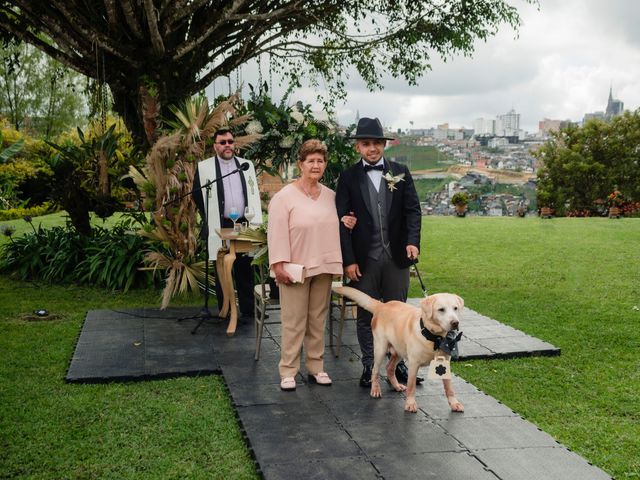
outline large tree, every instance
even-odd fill
[[[567,127],[554,134],[534,155],[541,160],[542,166],[538,172],[538,203],[542,206],[548,206],[556,209],[556,214],[600,214],[608,199],[615,190],[629,205],[640,201],[640,109],[632,113],[628,112],[609,121],[591,120],[582,127],[572,126]]]
[[[414,82],[430,65],[432,54],[446,59],[455,54],[471,54],[476,40],[495,34],[499,26],[505,23],[517,28],[520,21],[516,8],[506,0],[314,0],[46,0],[0,0],[0,32],[33,44],[61,62],[88,76],[106,82],[113,93],[114,107],[137,138],[153,142],[153,121],[159,105],[165,108],[201,91],[218,77],[227,76],[250,59],[269,53],[273,69],[285,73],[295,86],[304,76],[326,79],[333,95],[343,91],[343,72],[352,64],[370,88],[380,87],[381,76],[386,73]]]

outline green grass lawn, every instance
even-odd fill
[[[388,158],[394,157],[402,163],[406,163],[411,171],[420,170],[429,170],[447,168],[455,162],[446,155],[438,151],[437,147],[428,146],[398,145],[385,149],[384,155]],[[399,159],[396,157],[406,157],[406,160]]]
[[[420,272],[430,292],[449,291],[463,295],[468,307],[556,345],[563,350],[560,357],[458,362],[452,367],[456,373],[499,400],[617,479],[640,477],[640,310],[640,263],[640,219],[573,219],[424,217]],[[258,478],[241,435],[224,385],[217,376],[103,385],[67,385],[63,381],[86,310],[101,308],[120,308],[159,304],[158,291],[132,291],[125,295],[96,289],[16,282],[0,276],[0,477],[36,478]],[[20,321],[20,315],[43,307],[62,317],[49,323]],[[199,300],[191,297],[173,303],[197,305]],[[411,296],[420,296],[420,286],[413,280]]]
[[[0,477],[45,479],[62,478],[131,478],[253,479],[258,477],[236,421],[227,391],[220,377],[212,376],[141,382],[88,385],[65,384],[63,380],[86,312],[91,309],[111,308],[115,309],[159,304],[158,292],[130,292],[125,295],[87,288],[38,285],[12,281],[0,276]],[[49,322],[27,322],[19,319],[21,314],[32,312],[35,308],[45,308],[62,318]],[[198,304],[199,298],[190,298],[177,303]]]
[[[429,292],[448,291],[460,294],[470,308],[560,347],[563,355],[555,357],[458,362],[453,365],[453,371],[501,401],[567,446],[616,478],[640,478],[640,314],[640,219],[566,218],[543,220],[536,218],[426,217],[423,222],[421,273]],[[421,294],[415,282],[412,286],[413,297]]]
[[[59,226],[64,226],[67,222],[68,217],[65,211],[32,218],[32,223],[33,227],[23,219],[17,219],[6,221],[0,221],[0,227],[5,226],[9,226],[15,228],[14,236],[20,236],[28,232],[33,232],[33,228],[37,229],[40,227],[47,229]],[[91,217],[91,224],[95,226],[107,227],[116,223],[123,216],[119,212],[104,220],[92,214]],[[4,235],[0,235],[0,245],[11,240]]]

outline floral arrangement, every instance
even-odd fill
[[[338,125],[328,117],[322,118],[313,112],[311,106],[299,101],[291,104],[287,93],[279,102],[274,102],[264,84],[257,90],[250,85],[250,97],[241,113],[251,114],[251,120],[244,126],[244,133],[251,135],[260,135],[260,139],[243,152],[243,156],[253,161],[258,175],[262,172],[286,178],[295,173],[290,167],[296,164],[298,151],[303,142],[312,138],[320,139],[327,145],[329,160],[322,182],[330,188],[335,189],[339,173],[355,161],[356,154],[351,144],[345,140],[345,134],[338,131]]]
[[[390,172],[388,172],[382,177],[386,180],[389,190],[392,192],[397,189],[396,184],[401,181],[404,181],[404,177],[405,175],[404,173],[397,175],[393,176]]]

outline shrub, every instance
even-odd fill
[[[469,196],[464,192],[458,192],[453,195],[453,196],[451,200],[452,204],[455,205],[463,206],[468,204],[469,202]]]
[[[27,217],[25,216],[35,217],[44,215],[51,212],[51,205],[49,202],[45,202],[44,204],[37,206],[25,208],[14,208],[6,210],[0,210],[0,221],[4,221],[17,219]]]
[[[132,231],[135,222],[131,219],[125,219],[110,229],[99,227],[93,228],[91,236],[81,235],[73,228],[55,227],[48,229],[39,228],[32,233],[28,233],[3,245],[0,251],[0,271],[6,272],[23,280],[43,280],[48,282],[88,284],[126,291],[133,286],[149,285],[152,278],[150,273],[139,270],[144,252],[145,240]]]

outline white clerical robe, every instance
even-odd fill
[[[248,163],[249,167],[246,171],[241,170],[233,175],[242,175],[245,200],[245,204],[253,208],[255,216],[251,223],[254,224],[262,224],[263,220],[261,207],[260,194],[258,187],[256,174],[254,165],[251,161],[238,157],[234,157],[238,166]],[[217,182],[209,189],[210,197],[207,203],[207,188],[201,190],[204,202],[208,207],[208,217],[207,221],[209,232],[209,239],[208,246],[210,254],[214,255],[222,245],[222,241],[217,233],[221,227],[220,222],[221,213],[220,210],[220,201],[218,194]],[[217,158],[214,156],[198,163],[198,169],[200,185],[204,185],[210,181],[218,177],[218,169],[216,168]]]

